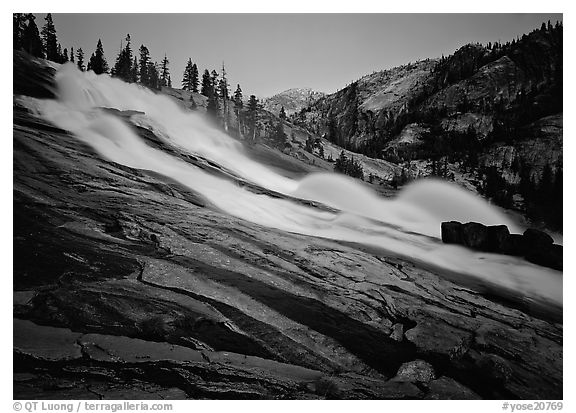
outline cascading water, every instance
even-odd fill
[[[373,245],[421,262],[518,291],[528,296],[562,305],[562,280],[557,271],[533,265],[515,257],[476,253],[457,246],[443,245],[439,239],[441,222],[446,220],[475,221],[487,224],[506,224],[513,232],[519,229],[505,215],[482,199],[452,184],[430,180],[419,181],[409,185],[392,201],[380,198],[364,185],[345,176],[327,173],[310,175],[299,181],[286,178],[252,160],[244,154],[241,144],[213,127],[198,114],[183,110],[169,98],[107,76],[80,72],[71,64],[65,64],[58,70],[56,77],[58,100],[28,100],[24,103],[43,117],[90,145],[105,158],[135,168],[154,171],[174,179],[201,194],[221,211],[260,225],[303,234]],[[150,130],[171,145],[214,162],[245,180],[265,188],[294,197],[313,200],[335,208],[340,212],[323,211],[293,201],[250,192],[228,180],[208,173],[174,156],[149,146],[122,120],[101,108],[110,108],[143,112],[132,117],[131,121]]]

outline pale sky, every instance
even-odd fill
[[[366,74],[426,58],[433,58],[453,53],[459,47],[470,42],[505,42],[539,27],[542,22],[562,20],[562,14],[374,14],[52,14],[59,42],[68,49],[82,47],[87,60],[101,37],[108,64],[112,67],[124,36],[130,32],[134,52],[143,44],[147,46],[154,60],[160,62],[166,52],[170,63],[171,76],[174,87],[180,87],[183,71],[189,57],[197,64],[201,75],[205,68],[220,70],[224,60],[232,90],[239,82],[246,96],[253,94],[259,97],[267,97],[287,89],[297,87],[310,87],[319,91],[331,93]],[[43,27],[45,14],[35,12],[38,28]]]

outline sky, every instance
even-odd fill
[[[562,20],[562,14],[283,14],[63,14],[54,13],[53,17],[59,42],[68,49],[82,47],[87,59],[95,49],[98,38],[102,39],[106,59],[112,67],[121,44],[127,33],[131,35],[133,50],[137,50],[142,43],[147,46],[154,60],[160,62],[166,53],[169,60],[173,87],[179,87],[188,57],[196,63],[201,74],[205,69],[220,71],[224,62],[232,90],[239,83],[245,95],[255,94],[259,98],[268,97],[289,88],[308,87],[327,93],[332,93],[366,74],[427,58],[433,58],[448,55],[469,42],[487,43],[497,41],[505,42],[539,27],[542,22]],[[45,14],[36,13],[38,28],[43,27]]]

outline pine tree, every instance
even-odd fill
[[[214,69],[211,73],[211,86],[212,88],[214,93],[219,94],[218,85],[218,79],[219,75],[218,74]]]
[[[283,148],[286,141],[287,136],[284,131],[284,125],[282,120],[279,120],[274,127],[273,134],[272,138],[274,142],[278,147]]]
[[[23,46],[23,40],[24,32],[26,28],[25,19],[26,21],[26,15],[22,13],[13,13],[13,50],[22,50]]]
[[[78,48],[76,55],[77,61],[77,66],[81,71],[85,71],[84,58],[84,53],[82,49],[83,48]]]
[[[134,56],[133,65],[132,63],[130,74],[130,81],[134,83],[136,83],[138,80],[138,62],[136,56]]]
[[[140,71],[139,75],[140,83],[145,86],[152,87],[150,80],[150,75],[149,71],[150,67],[150,62],[149,51],[145,45],[141,45],[139,50],[140,54]]]
[[[93,70],[97,74],[108,73],[109,69],[107,62],[105,58],[102,43],[100,38],[97,43],[96,50],[92,55],[88,66],[88,70]]]
[[[70,56],[70,62],[75,63],[75,60],[74,49],[75,48],[71,47]]]
[[[219,89],[218,87],[219,96],[225,101],[229,99],[229,93],[225,67],[223,62],[222,69],[222,76],[219,82]]]
[[[234,93],[233,102],[234,100],[234,107],[236,118],[237,119],[238,131],[241,137],[243,135],[241,121],[241,110],[243,107],[243,98],[242,91],[239,84],[237,84],[237,88],[235,92]]]
[[[57,62],[61,64],[64,63],[64,58],[61,45],[62,44],[58,43],[57,48],[57,54],[58,58]]]
[[[57,39],[55,27],[52,18],[51,13],[48,13],[45,18],[46,22],[42,29],[42,36],[44,48],[46,55],[46,59],[56,62],[60,61],[59,60],[59,56],[57,50]]]
[[[279,118],[283,120],[287,119],[286,118],[286,113],[284,107],[282,106],[279,114]]]
[[[133,56],[131,46],[131,39],[129,34],[127,34],[126,39],[126,46],[121,49],[117,57],[115,65],[112,74],[117,77],[118,77],[127,82],[131,82],[133,74],[132,68]]]
[[[64,48],[63,57],[63,59],[64,63],[69,61],[68,52],[67,48]]]
[[[242,109],[243,105],[243,97],[241,88],[239,84],[237,84],[237,88],[234,94],[234,100],[235,108],[240,109]]]
[[[171,77],[172,76],[168,75],[168,87],[172,88],[170,87],[172,87]]]
[[[185,68],[182,81],[182,89],[184,90],[191,91],[192,89],[191,83],[192,73],[192,63],[190,57]]]
[[[219,114],[220,104],[219,106],[218,95],[214,92],[216,91],[212,90],[210,96],[208,96],[207,111],[207,113],[215,119],[218,118]]]
[[[192,65],[191,78],[190,82],[192,90],[190,91],[198,93],[199,75],[199,74],[197,66],[195,63]]]
[[[210,74],[209,72],[206,68],[205,70],[202,77],[202,79],[201,94],[207,97],[209,97],[212,93],[212,84]]]
[[[258,114],[259,105],[255,95],[251,95],[249,99],[247,108],[246,119],[247,125],[249,130],[250,138],[253,141],[257,140],[256,139],[257,125],[259,117]]]
[[[169,62],[167,58],[166,53],[165,56],[162,62],[161,67],[161,74],[160,76],[161,86],[168,86],[169,70],[168,66]]]
[[[35,16],[30,13],[25,16],[28,22],[26,27],[23,32],[22,42],[22,46],[25,51],[34,57],[38,57],[42,58],[44,57],[42,40],[41,40],[39,32],[35,22]]]
[[[148,82],[148,86],[151,88],[156,89],[160,89],[161,87],[159,74],[158,70],[158,66],[156,62],[152,63],[153,62],[149,62],[148,65],[148,75],[149,77]]]

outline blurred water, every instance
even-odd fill
[[[257,224],[286,231],[382,247],[394,253],[432,265],[519,291],[527,296],[562,304],[562,280],[557,271],[533,265],[515,257],[476,253],[460,247],[445,245],[440,242],[440,223],[447,220],[474,221],[490,225],[505,224],[515,233],[520,230],[507,216],[481,198],[453,184],[434,180],[424,180],[410,184],[393,200],[380,198],[364,184],[345,176],[328,173],[311,174],[299,181],[284,177],[247,157],[241,144],[210,125],[198,114],[183,110],[169,98],[133,84],[128,84],[108,76],[79,72],[73,64],[64,64],[57,73],[58,100],[28,100],[28,105],[46,119],[74,134],[77,138],[91,146],[105,158],[135,168],[154,171],[174,179],[201,194],[219,210]],[[213,175],[162,151],[148,146],[126,122],[100,108],[142,111],[144,115],[132,115],[132,122],[154,131],[156,136],[184,151],[201,156],[225,168],[245,180],[266,188],[294,197],[312,200],[326,204],[340,211],[333,213],[306,206],[300,203],[253,193],[224,178]]]

